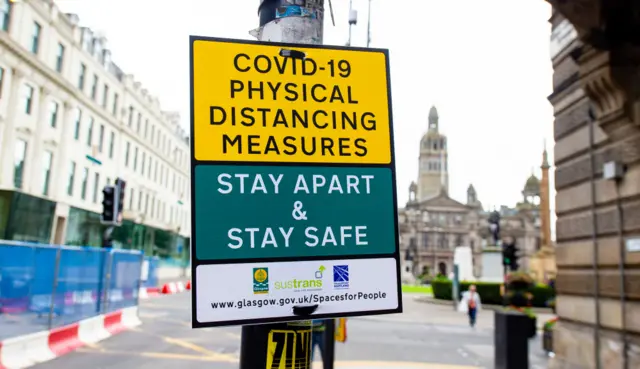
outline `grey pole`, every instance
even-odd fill
[[[249,369],[266,368],[269,352],[269,340],[279,341],[278,346],[282,347],[284,342],[296,342],[296,347],[288,343],[286,352],[279,354],[273,360],[272,367],[279,367],[281,357],[287,362],[287,367],[294,367],[298,369],[311,369],[311,320],[303,322],[250,325],[242,326],[242,333],[240,355],[240,369]],[[249,32],[260,41],[300,44],[322,44],[323,40],[324,0],[307,0],[305,6],[293,5],[285,0],[260,0],[259,12],[260,23],[258,28]]]

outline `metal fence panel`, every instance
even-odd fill
[[[104,272],[104,265],[108,255],[106,251],[95,248],[78,248],[64,247],[60,249],[59,264],[57,268],[56,281],[51,290],[54,297],[54,304],[51,309],[51,317],[52,327],[60,327],[99,314],[100,298],[99,293],[101,288]]]
[[[143,287],[157,287],[159,282],[158,273],[160,265],[160,259],[157,257],[145,257],[142,268],[142,275]]]
[[[139,290],[141,286],[141,276],[143,256],[140,252],[112,252],[108,268],[109,272],[107,275],[108,285],[109,286],[105,311],[110,312],[137,305]]]
[[[87,247],[56,246],[0,240],[0,340],[62,326],[103,313],[115,311],[125,307],[136,306],[138,302],[138,294],[142,279],[142,255],[139,251],[119,250],[109,250]],[[157,272],[155,272],[155,280],[157,284]],[[153,276],[148,282],[153,283]],[[156,264],[150,268],[157,268]]]

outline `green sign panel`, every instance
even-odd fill
[[[366,255],[393,255],[396,251],[395,211],[393,197],[394,189],[391,169],[383,167],[342,167],[209,165],[195,167],[194,180],[197,185],[195,189],[195,234],[198,244],[196,255],[199,260],[210,260],[329,256]]]

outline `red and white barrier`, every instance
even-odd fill
[[[163,294],[173,294],[183,292],[186,290],[190,290],[191,286],[191,284],[189,280],[186,285],[182,282],[174,282],[168,283],[163,285],[161,292]]]
[[[161,288],[157,287],[151,287],[143,288],[145,287],[141,288],[140,289],[139,294],[139,298],[142,299],[146,299],[150,298],[155,297],[161,294]]]
[[[130,307],[119,311],[90,318],[73,324],[48,331],[44,331],[0,341],[0,369],[20,369],[29,367],[39,363],[45,362],[66,354],[78,348],[88,344],[92,344],[110,337],[125,330],[138,326],[141,322],[138,317],[138,307]]]

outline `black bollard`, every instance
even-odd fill
[[[325,321],[325,331],[323,337],[324,343],[324,350],[322,359],[323,363],[323,369],[334,369],[335,353],[335,319],[329,319]]]
[[[499,310],[495,312],[494,344],[495,350],[494,360],[495,362],[495,369],[529,369],[529,340],[531,319],[526,315],[516,311],[501,311]]]

